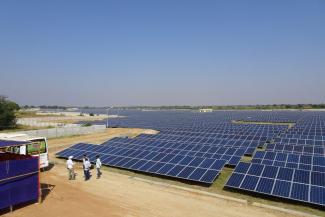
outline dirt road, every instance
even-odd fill
[[[66,169],[63,164],[56,166],[49,171],[42,174],[41,181],[44,183],[51,184],[53,189],[46,196],[43,203],[30,205],[16,210],[11,214],[5,214],[6,217],[64,217],[68,216],[89,217],[113,216],[128,217],[181,217],[185,216],[192,217],[204,216],[209,217],[219,216],[230,217],[246,216],[249,217],[257,217],[290,216],[280,213],[271,212],[267,210],[211,197],[207,196],[152,184],[133,179],[128,176],[107,171],[104,171],[103,177],[99,179],[92,177],[90,181],[83,181],[81,168],[77,170],[78,175],[76,181],[68,181]]]
[[[108,140],[109,139],[120,136],[124,136],[133,137],[138,135],[142,133],[153,134],[158,132],[156,131],[143,129],[129,128],[110,128],[103,132],[91,134],[76,136],[57,138],[48,140],[50,154],[52,154],[59,150],[69,146],[73,144],[81,142],[86,143],[96,144],[100,144]],[[53,159],[55,158],[50,158]]]

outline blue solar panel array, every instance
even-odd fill
[[[266,145],[266,151],[257,151],[254,156],[251,163],[245,163],[241,162],[236,168],[226,184],[226,187],[264,194],[318,205],[325,206],[325,112],[304,112],[302,116],[297,120],[294,126],[283,132],[277,137],[272,140],[271,143]]]
[[[81,160],[85,152],[94,163],[96,155],[100,155],[102,163],[106,165],[135,170],[149,173],[194,181],[211,184],[219,174],[226,162],[226,160],[222,160],[211,157],[212,158],[202,157],[188,156],[180,154],[168,153],[169,152],[156,151],[141,149],[133,149],[123,148],[123,146],[105,145],[103,146],[87,144],[77,144],[57,154],[61,157],[67,157],[72,155],[74,159]]]
[[[101,147],[92,149],[93,146],[75,146],[57,154],[61,157],[68,157],[68,155],[74,155],[76,160],[80,160],[82,153],[92,156],[99,154],[105,156],[103,160],[106,165],[157,174],[158,170],[160,175],[171,176],[184,179],[211,184],[217,176],[222,168],[206,168],[209,162],[211,167],[214,162],[222,162],[222,167],[226,165],[235,167],[244,155],[252,155],[257,147],[263,146],[265,142],[270,141],[287,129],[287,126],[278,126],[266,124],[241,124],[233,123],[228,116],[220,116],[218,112],[211,115],[189,112],[136,112],[126,118],[118,120],[113,119],[122,126],[159,129],[159,134],[155,135],[149,135],[143,134],[135,138],[116,138],[103,143]],[[198,168],[202,173],[204,169],[211,174],[215,175],[209,175],[210,179],[190,175],[185,178],[183,173],[176,173],[176,171],[166,171],[162,169],[167,163],[168,167],[175,166],[175,170],[181,166],[189,172],[194,172],[195,165],[200,167],[201,163],[205,163],[204,168]],[[147,168],[155,163],[154,167]]]
[[[80,160],[83,154],[88,154],[93,161],[96,154],[100,154],[105,165],[112,166],[154,174],[211,184],[225,165],[235,167],[234,173],[230,176],[226,186],[230,188],[259,193],[324,206],[325,193],[324,188],[325,179],[324,175],[325,143],[325,112],[283,111],[222,111],[207,113],[176,111],[153,111],[123,110],[118,113],[124,118],[109,119],[109,126],[114,127],[143,128],[159,130],[159,135],[149,135],[143,134],[135,138],[115,138],[100,145],[78,144],[57,154],[63,158],[73,154],[76,160]],[[244,155],[253,156],[252,163],[240,162]],[[255,122],[288,123],[286,124],[256,124]],[[97,124],[106,124],[105,120]]]
[[[290,154],[278,152],[273,152],[257,151],[254,156],[252,160],[252,163],[262,164],[276,166],[305,170],[323,172],[325,173],[325,157],[323,156],[304,155],[294,154]]]
[[[235,188],[239,189],[263,194],[305,202],[323,206],[325,205],[325,173],[290,168],[250,163],[240,162],[226,184],[226,187]]]
[[[162,130],[166,129],[185,128],[203,131],[209,128],[217,128],[219,125],[221,128],[235,120],[253,121],[262,122],[296,122],[306,116],[306,113],[302,112],[274,111],[220,111],[208,113],[204,113],[184,111],[169,111],[160,110],[152,111],[130,110],[111,110],[109,114],[122,116],[124,118],[118,118],[110,119],[108,123],[110,127],[120,127],[143,128]],[[257,127],[244,124],[236,127],[246,129],[252,129]],[[93,124],[106,124],[106,121],[98,121]],[[107,113],[105,110],[99,112]],[[91,112],[96,113],[96,111],[92,111]],[[84,111],[89,113],[90,111]]]

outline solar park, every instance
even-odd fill
[[[233,172],[229,177],[223,189],[268,196],[289,201],[318,206],[324,209],[325,205],[325,112],[283,111],[219,111],[208,113],[177,111],[145,111],[126,110],[121,112],[124,117],[109,120],[109,127],[119,127],[153,129],[160,132],[155,135],[142,134],[134,138],[114,138],[99,145],[80,143],[72,146],[58,153],[57,157],[66,158],[72,155],[75,160],[81,160],[83,154],[87,154],[93,163],[96,155],[100,155],[103,165],[140,172],[161,177],[171,178],[203,185],[208,187],[217,179],[224,167],[234,168]],[[252,157],[249,162],[242,160],[245,156]]]

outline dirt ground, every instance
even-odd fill
[[[64,217],[68,216],[89,217],[113,216],[122,217],[185,217],[183,216],[194,217],[202,216],[211,217],[219,216],[226,217],[236,217],[240,216],[255,217],[269,217],[282,216],[290,217],[290,215],[242,204],[195,193],[185,191],[174,188],[153,184],[136,179],[130,176],[116,173],[108,169],[103,170],[103,175],[101,179],[95,179],[95,170],[92,170],[93,176],[89,181],[84,181],[80,162],[76,165],[77,179],[73,181],[68,180],[64,160],[57,159],[53,158],[53,151],[59,148],[61,149],[68,144],[73,144],[77,142],[94,142],[100,143],[115,134],[128,133],[138,133],[142,130],[118,129],[113,132],[111,131],[105,135],[92,135],[51,140],[49,141],[49,145],[51,152],[51,158],[55,163],[54,167],[47,171],[41,173],[41,180],[43,191],[43,199],[42,203],[30,205],[15,209],[13,213],[4,213],[5,217]]]
[[[158,132],[157,131],[145,129],[123,128],[111,128],[109,129],[108,129],[104,132],[85,135],[66,137],[52,139],[48,140],[50,154],[56,153],[55,152],[55,151],[62,149],[76,143],[82,142],[87,143],[96,144],[100,144],[112,138],[120,136],[124,136],[133,137],[138,135],[142,133],[150,134],[154,134]]]
[[[111,172],[105,170],[101,179],[97,179],[92,177],[90,181],[84,182],[82,176],[81,165],[79,165],[77,180],[71,181],[67,181],[67,172],[63,164],[59,164],[47,172],[43,173],[41,179],[42,183],[50,184],[51,191],[43,190],[44,194],[47,193],[42,203],[30,205],[16,210],[10,214],[5,214],[6,217],[64,217],[68,216],[89,217],[96,216],[145,217],[150,217],[155,216],[160,217],[207,216],[231,216],[236,217],[241,216],[254,217],[288,216],[281,213],[271,212],[267,210],[224,200],[161,186],[153,185],[148,183],[133,179],[127,176]],[[43,187],[48,187],[44,184]]]

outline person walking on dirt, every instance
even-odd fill
[[[89,180],[90,178],[90,170],[91,164],[89,160],[90,159],[86,157],[83,165],[84,169],[85,177],[85,181]]]
[[[96,163],[97,175],[97,179],[99,179],[102,174],[100,170],[102,165],[98,154],[96,157]]]
[[[83,166],[84,176],[85,179],[86,175],[86,174],[84,166],[85,165],[85,161],[87,157],[87,156],[88,155],[84,154],[82,159],[83,163],[82,166]]]
[[[75,180],[74,166],[74,162],[72,160],[73,156],[69,156],[69,157],[66,163],[68,171],[69,179],[70,180]]]

